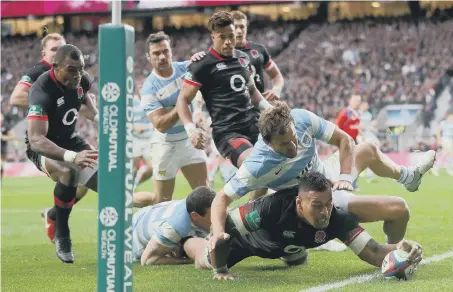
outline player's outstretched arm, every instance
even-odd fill
[[[22,83],[18,83],[15,87],[12,93],[10,100],[11,105],[17,106],[23,108],[24,108],[28,107],[28,96],[29,90],[31,85],[26,85]]]
[[[271,79],[272,85],[273,85],[272,89],[268,90],[263,93],[263,96],[267,99],[265,100],[271,101],[279,99],[284,85],[284,79],[277,65],[272,61],[270,62],[272,62],[270,66],[266,71],[266,72]]]
[[[29,113],[28,124],[28,136],[30,144],[31,150],[41,154],[46,157],[56,160],[63,161],[66,149],[62,148],[58,146],[47,138],[46,137],[48,130],[48,121],[43,119],[37,119],[30,117]]]
[[[187,82],[183,82],[181,90],[177,100],[176,106],[177,112],[181,121],[184,125],[186,127],[191,124],[193,125],[192,116],[189,106],[191,104],[197,93],[199,88],[196,85],[190,84]]]
[[[211,206],[211,216],[212,230],[215,237],[225,232],[225,224],[227,216],[227,212],[228,206],[232,203],[232,199],[225,193],[224,189],[221,189],[217,194],[214,199]],[[209,249],[214,249],[213,244]]]
[[[141,265],[170,265],[185,264],[189,264],[193,263],[193,260],[189,258],[179,258],[171,256],[172,252],[174,251],[174,247],[167,247],[160,244],[152,239],[147,245],[141,257]]]
[[[353,152],[355,143],[353,139],[346,133],[336,126],[329,142],[330,146],[331,145],[337,146],[339,149],[340,161],[340,175],[339,182],[335,184],[333,189],[340,189],[353,190],[352,187],[353,178],[352,173],[353,167],[355,167],[354,156]]]
[[[418,263],[422,260],[423,252],[421,245],[415,242],[407,240],[403,240],[397,244],[380,244],[376,242],[373,238],[371,238],[360,253],[358,254],[359,258],[368,263],[372,265],[377,267],[381,267],[383,261],[386,255],[390,252],[397,249],[402,249],[409,253],[409,261],[411,264]]]
[[[189,109],[189,105],[191,104],[197,93],[199,88],[199,84],[192,80],[188,80],[189,77],[186,75],[179,95],[177,101],[176,105],[176,109],[180,119],[183,124],[193,146],[198,149],[204,149],[205,145],[206,139],[202,133],[198,131],[192,119],[192,115]]]
[[[250,77],[249,81],[247,85],[249,91],[252,104],[253,104],[259,108],[261,112],[270,107],[272,107],[272,105],[267,101],[256,87],[253,78]]]

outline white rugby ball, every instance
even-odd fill
[[[382,263],[382,273],[384,278],[388,279],[409,280],[415,273],[419,264],[410,264],[408,261],[409,252],[408,254],[405,250],[397,249],[387,254]]]

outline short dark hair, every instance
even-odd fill
[[[229,12],[225,11],[219,11],[215,13],[209,18],[208,24],[208,28],[211,32],[215,32],[217,29],[221,28],[226,27],[233,24],[234,23],[232,15]]]
[[[292,117],[291,112],[289,106],[285,102],[279,101],[275,101],[274,106],[267,109],[262,113],[259,119],[259,130],[265,142],[270,143],[273,136],[278,135],[282,135],[286,133],[294,122],[294,118]]]
[[[247,22],[247,15],[242,12],[238,10],[231,12],[233,19],[234,20],[240,20],[245,19]]]
[[[171,42],[170,38],[167,34],[162,31],[158,31],[160,32],[154,33],[149,35],[146,41],[145,45],[146,53],[147,51],[148,53],[150,44],[155,44],[160,43],[160,42],[165,40],[169,42],[169,43]]]
[[[188,213],[195,212],[202,216],[206,215],[206,210],[211,207],[212,202],[216,194],[213,190],[207,187],[202,186],[193,190],[189,195],[186,200],[186,206]]]
[[[333,187],[333,183],[324,175],[322,173],[316,172],[309,172],[301,177],[299,180],[299,193],[303,191],[304,192],[314,191],[319,192],[323,192]]]
[[[66,61],[68,57],[73,60],[78,60],[82,57],[83,59],[83,55],[79,48],[75,46],[70,44],[66,44],[59,48],[56,53],[53,66],[56,67],[63,65]]]

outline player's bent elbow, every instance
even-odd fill
[[[41,135],[35,135],[31,134],[30,136],[29,134],[29,142],[31,150],[36,152],[40,152],[41,148],[40,146],[41,142]]]

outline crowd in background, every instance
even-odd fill
[[[313,24],[301,30],[298,35],[290,37],[300,26],[296,23],[276,23],[268,22],[267,26],[251,26],[248,38],[265,46],[279,67],[285,79],[285,86],[281,96],[292,107],[300,107],[310,110],[326,119],[333,121],[339,110],[347,105],[348,98],[354,93],[362,95],[369,103],[373,114],[385,104],[396,103],[421,103],[425,105],[428,121],[435,109],[434,88],[447,69],[453,67],[453,21],[435,23],[427,20],[417,22],[393,19],[382,22],[367,20],[345,23],[321,24]],[[11,110],[9,106],[9,96],[25,71],[40,60],[40,41],[35,37],[13,37],[2,40],[1,87],[2,101],[2,114],[9,120],[23,118],[24,113],[16,109]],[[168,31],[172,39],[173,56],[175,61],[185,60],[198,51],[207,50],[211,43],[210,35],[205,28],[197,28]],[[75,45],[81,49],[86,59],[86,69],[93,78],[92,92],[97,94],[98,58],[98,49],[97,34],[65,34],[67,42]],[[135,77],[138,85],[150,73],[151,69],[145,56],[145,43],[147,34],[137,34],[135,45]],[[77,130],[93,145],[97,145],[97,134],[94,124],[80,117]],[[382,147],[392,149],[384,143]]]

